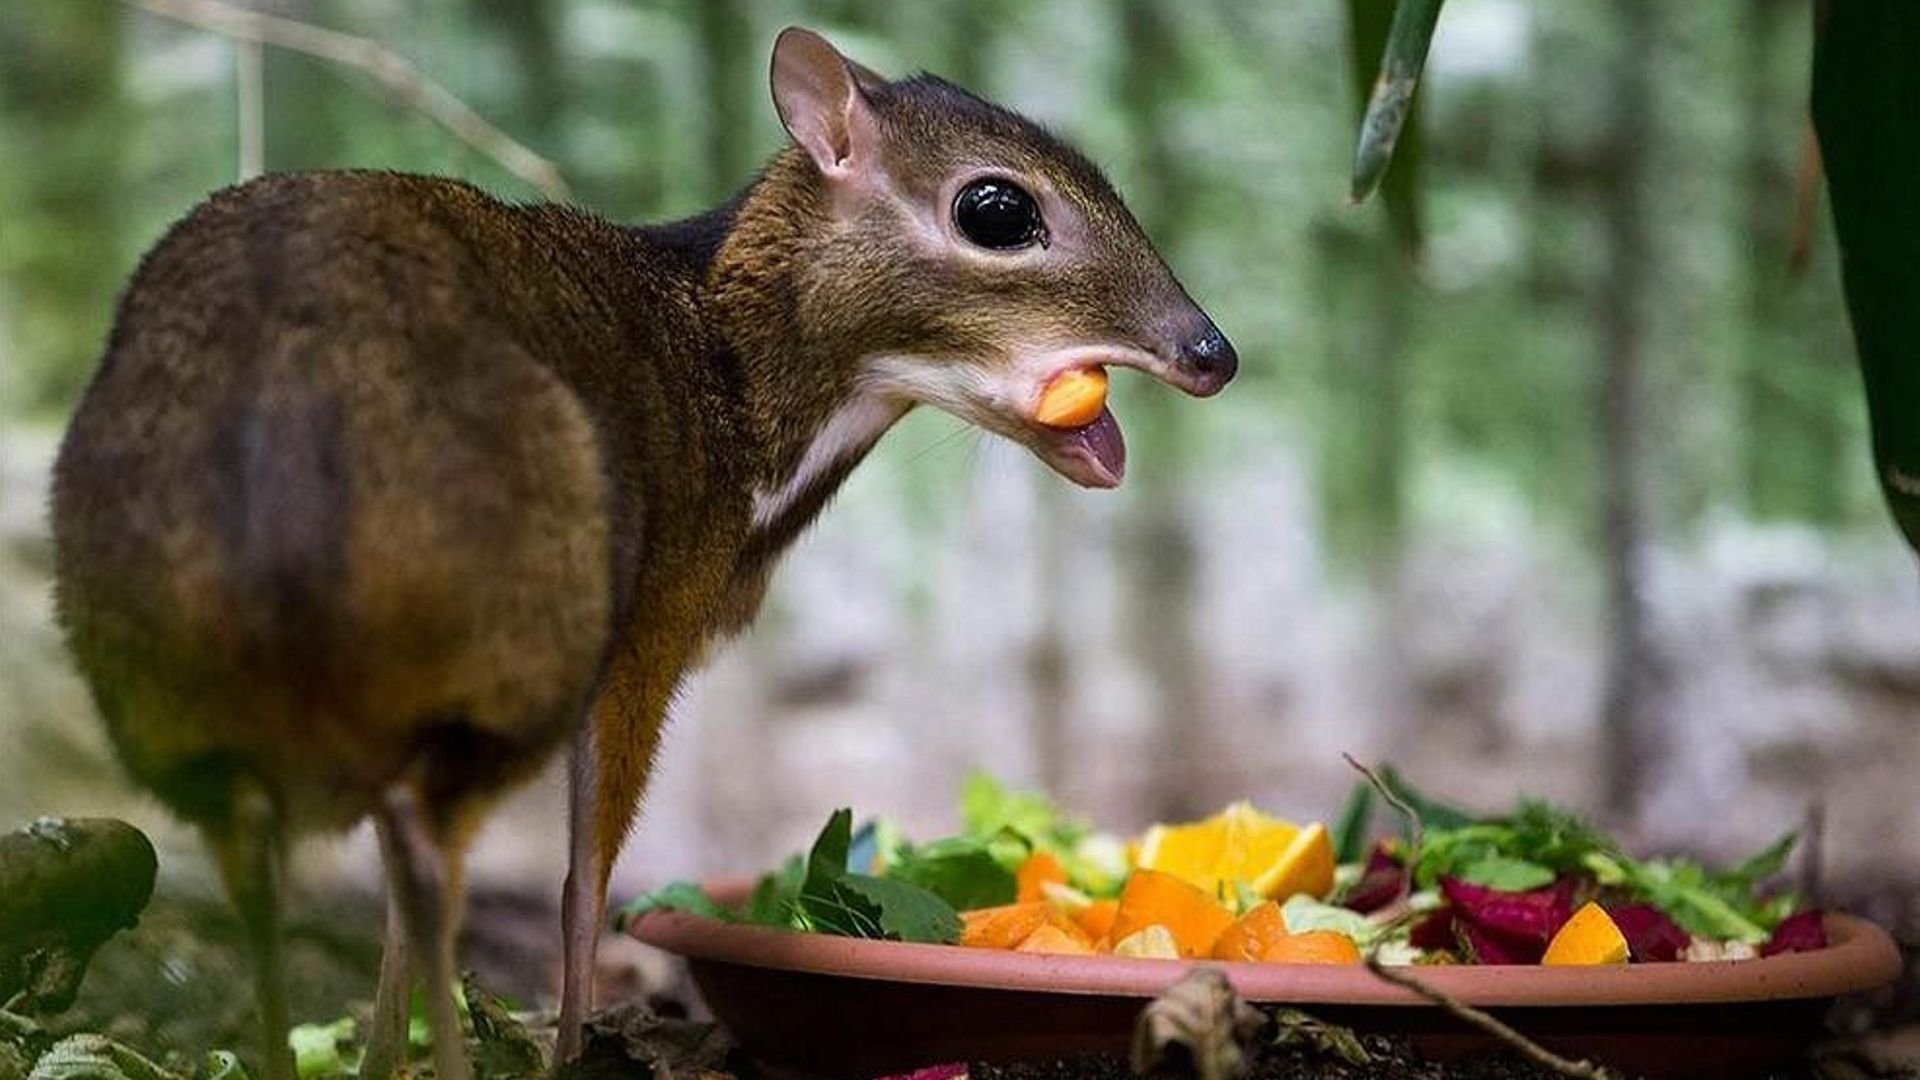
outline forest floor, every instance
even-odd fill
[[[237,924],[225,905],[211,899],[158,895],[137,927],[108,942],[95,959],[74,1009],[44,1021],[49,1033],[101,1032],[187,1073],[207,1048],[235,1048],[252,1059],[252,994],[239,992],[250,980]],[[651,961],[637,977],[628,954],[627,971],[614,974],[613,985],[627,984],[617,998],[637,1003],[603,1013],[578,1080],[647,1076],[717,1079],[768,1075],[732,1047],[724,1032],[701,1019],[688,982],[670,966]],[[379,909],[369,897],[348,895],[325,905],[307,902],[288,930],[293,1013],[300,1020],[325,1022],[364,1008],[377,972]],[[1805,1060],[1775,1076],[1829,1079],[1920,1075],[1920,949],[1909,944],[1907,973],[1900,986],[1838,1006],[1830,1022],[1835,1037]],[[516,895],[475,896],[463,949],[481,984],[510,1003],[538,1001],[552,984],[557,920],[548,906]],[[1529,1077],[1556,1075],[1509,1053],[1441,1064],[1422,1060],[1402,1041],[1362,1034],[1360,1056],[1310,1040],[1257,1043],[1248,1078]],[[1042,1063],[971,1065],[967,1074],[975,1080],[1102,1080],[1132,1075],[1119,1057],[1090,1057]],[[535,1038],[551,1036],[534,1021]]]

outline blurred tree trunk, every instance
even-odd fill
[[[127,114],[121,90],[124,8],[108,0],[63,0],[59,3],[15,6],[0,18],[0,136],[19,221],[0,222],[0,264],[6,267],[14,303],[7,313],[15,355],[0,359],[0,389],[14,413],[65,409],[77,396],[101,348],[119,281],[127,266],[118,174],[127,142]]]
[[[1213,756],[1199,654],[1195,643],[1196,556],[1183,496],[1183,456],[1190,440],[1186,420],[1189,403],[1158,387],[1129,401],[1129,427],[1144,451],[1130,457],[1131,513],[1123,528],[1121,555],[1129,590],[1125,617],[1135,652],[1155,694],[1150,777],[1145,809],[1161,821],[1193,816],[1206,802],[1208,765]],[[1193,223],[1173,133],[1176,126],[1175,106],[1183,94],[1183,54],[1177,24],[1158,0],[1126,0],[1121,10],[1125,62],[1120,67],[1119,102],[1132,127],[1139,164],[1129,201],[1170,264],[1179,265],[1178,250]]]
[[[1646,457],[1648,302],[1647,288],[1655,269],[1647,196],[1651,185],[1649,144],[1657,125],[1653,104],[1653,54],[1659,40],[1656,24],[1658,0],[1619,0],[1615,8],[1619,29],[1612,82],[1611,146],[1615,165],[1606,198],[1608,261],[1599,307],[1600,365],[1598,416],[1602,452],[1601,515],[1608,617],[1602,724],[1605,808],[1618,819],[1629,819],[1638,806],[1649,765],[1660,757],[1662,676],[1646,590],[1650,571],[1649,474]]]

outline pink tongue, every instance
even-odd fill
[[[1074,438],[1087,448],[1116,481],[1124,476],[1126,453],[1125,442],[1120,428],[1111,410],[1104,408],[1096,419],[1073,433]]]

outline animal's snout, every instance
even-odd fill
[[[1237,350],[1218,328],[1209,322],[1199,334],[1191,337],[1179,348],[1178,361],[1203,386],[1206,393],[1216,392],[1234,377],[1238,366]]]

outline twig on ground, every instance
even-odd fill
[[[1411,975],[1385,966],[1374,955],[1365,957],[1365,966],[1376,977],[1417,994],[1455,1017],[1485,1033],[1535,1063],[1565,1076],[1602,1080],[1611,1080],[1615,1075],[1604,1067],[1585,1060],[1569,1060],[1553,1053],[1490,1014],[1465,1003]]]
[[[1393,902],[1394,906],[1404,904],[1412,892],[1413,874],[1422,848],[1423,828],[1419,814],[1371,768],[1357,760],[1352,754],[1343,752],[1342,756],[1350,766],[1360,773],[1388,804],[1403,816],[1408,826],[1408,849],[1405,860],[1405,871],[1398,894]]]
[[[377,41],[287,18],[251,11],[220,0],[124,0],[137,8],[239,41],[269,45],[308,55],[367,74],[399,101],[432,119],[461,141],[556,200],[568,198],[570,191],[556,165],[495,127],[449,91],[427,78],[405,57]]]

